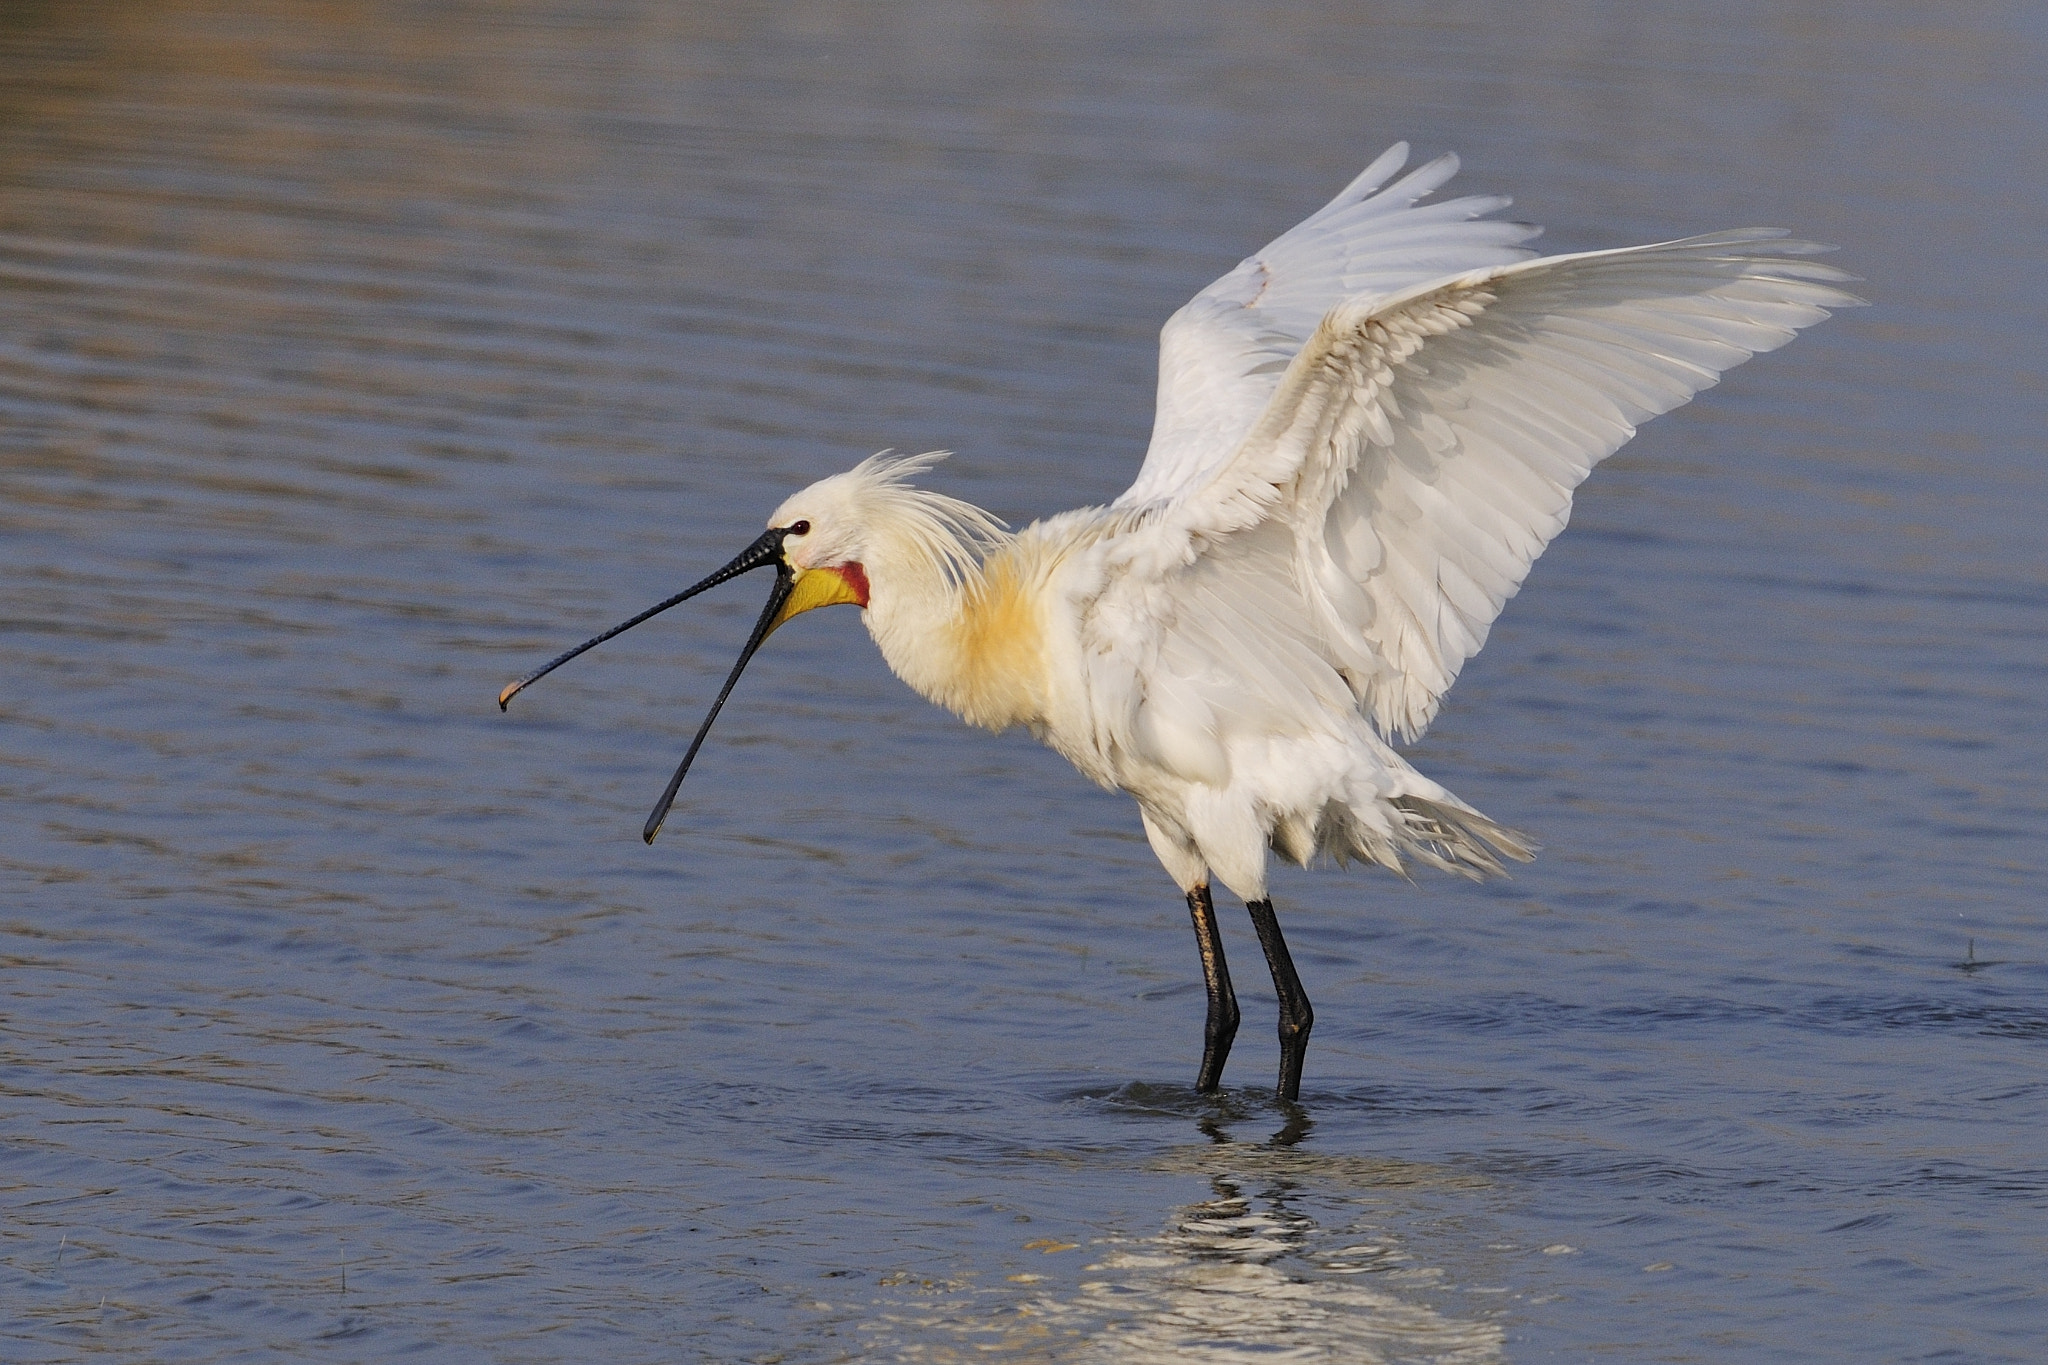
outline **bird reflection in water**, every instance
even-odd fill
[[[1504,1358],[1504,1329],[1490,1317],[1456,1316],[1440,1302],[1460,1290],[1440,1268],[1421,1266],[1387,1225],[1399,1216],[1404,1191],[1419,1195],[1480,1183],[1473,1177],[1414,1163],[1304,1151],[1315,1124],[1302,1108],[1285,1105],[1283,1125],[1263,1141],[1237,1141],[1232,1130],[1254,1117],[1224,1100],[1194,1123],[1208,1143],[1174,1149],[1165,1169],[1207,1177],[1210,1197],[1176,1208],[1158,1235],[1099,1241],[1074,1290],[991,1306],[993,1291],[952,1284],[946,1302],[900,1303],[868,1325],[878,1347],[915,1346],[920,1357],[953,1358],[931,1348],[935,1337],[954,1336],[977,1358],[1118,1363],[1263,1361],[1363,1363],[1423,1359],[1455,1365],[1489,1365]],[[1384,1211],[1338,1228],[1327,1227],[1309,1210],[1354,1198]]]
[[[1183,1153],[1188,1166],[1208,1170],[1213,1198],[1182,1207],[1161,1235],[1119,1247],[1096,1264],[1111,1275],[1081,1285],[1093,1303],[1121,1300],[1082,1359],[1110,1361],[1226,1361],[1251,1356],[1292,1361],[1366,1362],[1420,1358],[1470,1365],[1502,1359],[1504,1332],[1495,1322],[1449,1316],[1420,1297],[1448,1287],[1441,1270],[1417,1267],[1384,1229],[1355,1228],[1335,1237],[1306,1210],[1334,1183],[1347,1183],[1373,1167],[1394,1186],[1441,1182],[1442,1174],[1402,1163],[1326,1158],[1298,1149],[1315,1125],[1303,1110],[1288,1105],[1285,1124],[1263,1143],[1235,1142],[1227,1119],[1207,1115],[1196,1124],[1212,1145]]]

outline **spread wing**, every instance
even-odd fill
[[[1453,154],[1440,157],[1387,184],[1409,158],[1406,142],[1385,151],[1328,204],[1207,287],[1173,315],[1162,329],[1155,429],[1137,483],[1118,501],[1126,505],[1172,498],[1219,467],[1249,431],[1279,385],[1281,374],[1331,308],[1343,300],[1381,296],[1463,271],[1521,261],[1535,254],[1523,245],[1541,232],[1530,224],[1477,220],[1510,204],[1504,196],[1470,196],[1428,205],[1421,202],[1455,175],[1459,162]]]
[[[1824,248],[1753,228],[1643,247],[1498,264],[1336,303],[1288,356],[1257,413],[1224,448],[1163,445],[1160,434],[1124,507],[1149,506],[1144,556],[1161,577],[1205,578],[1232,561],[1274,583],[1381,732],[1411,738],[1427,728],[1444,694],[1545,546],[1566,524],[1574,488],[1648,418],[1678,406],[1750,356],[1786,344],[1797,331],[1858,300],[1832,285],[1847,275],[1802,258]],[[1184,314],[1200,339],[1172,343],[1220,356],[1240,341],[1247,324]],[[1197,423],[1161,413],[1159,432],[1196,431]],[[1232,393],[1252,392],[1249,376]]]

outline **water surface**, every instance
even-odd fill
[[[853,5],[214,3],[11,5],[0,19],[0,1208],[0,1355],[11,1361],[429,1357],[456,1360],[2034,1360],[2048,1331],[2044,657],[2043,30],[2029,7],[1769,6],[1522,7]],[[723,562],[791,489],[884,446],[961,451],[934,482],[1016,521],[1116,495],[1148,430],[1155,329],[1178,302],[1314,206],[1396,137],[1466,154],[1465,187],[1505,191],[1567,251],[1763,221],[1836,242],[1876,303],[1735,374],[1603,466],[1415,760],[1546,852],[1507,883],[1288,872],[1275,891],[1319,1014],[1300,1110],[1271,1103],[1271,1008],[1241,915],[1225,916],[1248,1016],[1223,1096],[1192,1095],[1203,996],[1184,912],[1123,799],[1095,791],[1023,737],[968,732],[890,679],[850,611],[781,632],[737,693],[659,844],[637,832],[758,607],[751,587],[693,602],[495,709],[502,682]]]

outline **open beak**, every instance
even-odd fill
[[[651,844],[664,822],[683,781],[716,718],[751,658],[770,633],[794,612],[788,611],[799,577],[781,555],[786,530],[772,527],[724,567],[678,594],[558,656],[540,668],[502,689],[498,699],[502,711],[519,691],[566,662],[601,643],[710,588],[754,569],[773,566],[777,577],[768,600],[741,653],[683,759],[643,828],[643,839]]]

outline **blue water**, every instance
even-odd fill
[[[2048,777],[2048,517],[2043,20],[2030,6],[1884,6],[1136,6],[201,3],[0,9],[0,1359],[666,1361],[2038,1361],[2048,1340]],[[1546,846],[1507,883],[1290,870],[1274,890],[1318,1017],[1299,1111],[1272,1102],[1272,1005],[1243,915],[1222,905],[1247,1017],[1223,1095],[1193,1094],[1203,997],[1185,910],[1123,799],[1096,791],[1022,736],[968,732],[889,678],[852,612],[822,612],[777,635],[728,708],[660,842],[638,830],[759,607],[746,585],[682,608],[563,670],[499,715],[502,682],[722,563],[791,489],[884,446],[961,452],[933,482],[1018,521],[1117,493],[1148,431],[1155,329],[1172,308],[1400,138],[1465,154],[1464,188],[1509,191],[1560,251],[1764,222],[1835,242],[1875,306],[1833,320],[1652,427],[1598,474],[1414,758],[1457,793]]]

